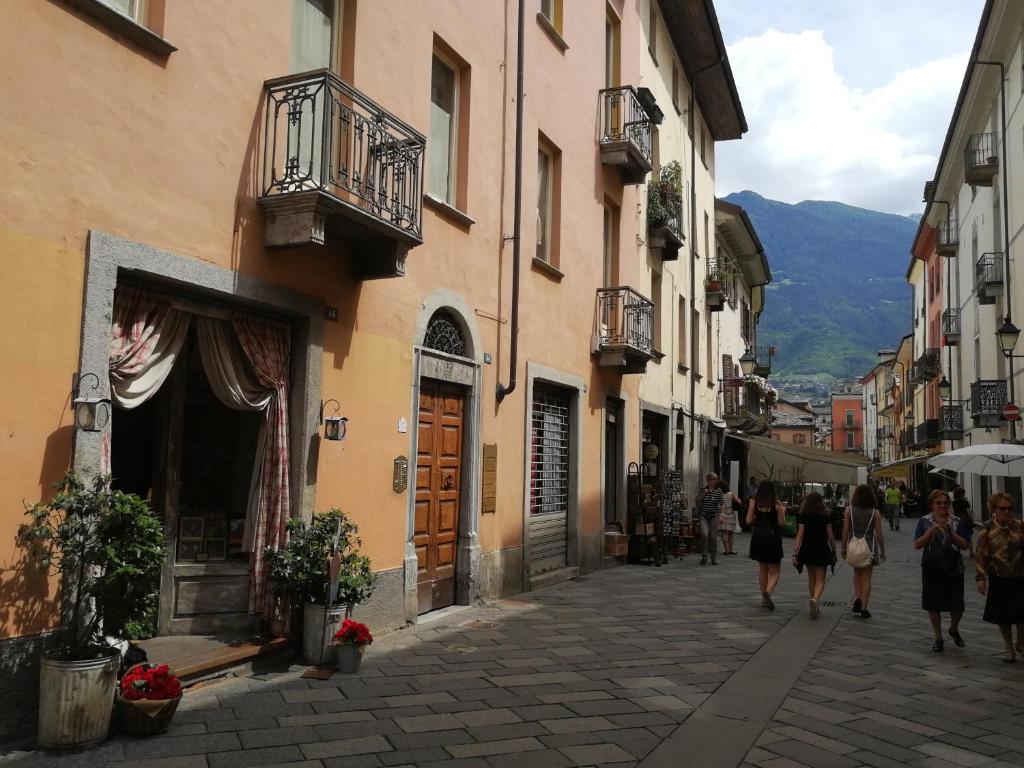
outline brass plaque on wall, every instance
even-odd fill
[[[482,490],[482,513],[496,513],[496,507],[497,448],[497,444],[483,444]]]
[[[394,459],[393,476],[393,491],[400,494],[406,490],[408,481],[408,459],[404,456],[399,456]]]

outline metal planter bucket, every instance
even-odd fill
[[[348,614],[347,606],[326,606],[321,604],[305,603],[303,611],[303,659],[306,664],[315,665],[335,665],[338,651],[335,646],[330,645],[333,636],[340,628],[342,621]]]
[[[80,661],[65,661],[44,656],[41,660],[38,741],[43,748],[54,749],[94,746],[106,740],[109,731],[120,653],[112,649],[110,654],[96,659]]]

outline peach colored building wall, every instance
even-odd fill
[[[860,394],[852,395],[844,395],[832,394],[832,451],[849,451],[863,452],[863,407]],[[849,413],[852,419],[852,426],[848,426],[847,417]],[[852,436],[852,444],[848,436]]]

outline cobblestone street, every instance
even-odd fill
[[[843,565],[829,581],[822,618],[813,623],[806,612],[806,580],[785,564],[773,614],[760,608],[755,565],[745,557],[747,537],[740,537],[737,557],[720,556],[718,566],[701,567],[694,556],[659,569],[637,566],[610,569],[557,587],[461,611],[379,639],[371,646],[360,673],[321,681],[300,678],[303,667],[267,671],[253,678],[222,681],[188,693],[169,734],[143,741],[116,737],[97,750],[68,755],[15,754],[8,764],[20,766],[93,766],[165,768],[233,768],[237,766],[443,766],[502,768],[528,760],[531,768],[592,765],[821,767],[1024,765],[1024,664],[1001,664],[997,629],[981,622],[981,601],[969,580],[968,609],[961,628],[967,647],[933,654],[926,615],[920,611],[917,556],[909,544],[914,521],[905,521],[902,532],[888,536],[891,560],[876,572],[871,620],[849,613],[850,571]]]

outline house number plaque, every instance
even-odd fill
[[[394,459],[393,476],[393,491],[400,494],[406,490],[408,481],[408,459],[404,456],[399,456]]]

